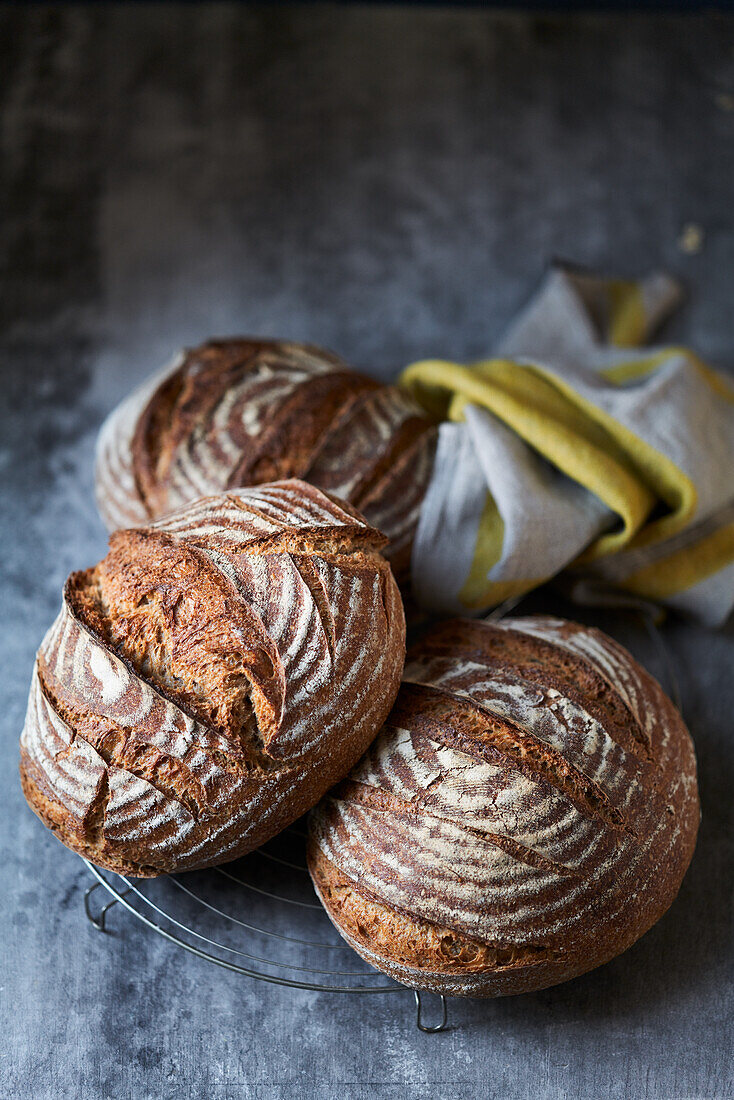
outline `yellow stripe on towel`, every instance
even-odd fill
[[[640,287],[637,282],[624,280],[609,280],[607,287],[609,302],[609,328],[608,339],[611,344],[618,347],[633,347],[643,343],[647,335],[648,321]]]
[[[435,359],[413,364],[404,370],[399,381],[434,416],[459,421],[468,402],[490,411],[559,470],[590,491],[621,518],[620,529],[601,536],[583,556],[588,561],[632,545],[644,545],[672,535],[686,526],[695,511],[697,496],[694,484],[669,458],[650,446],[598,407],[585,400],[558,377],[538,367],[495,358],[468,367]],[[665,515],[645,525],[655,508],[663,507]]]
[[[620,582],[624,588],[636,594],[653,599],[665,599],[689,589],[734,562],[734,522],[721,528],[693,545],[680,549],[665,559],[653,562]]]

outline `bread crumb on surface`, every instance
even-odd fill
[[[678,238],[678,246],[680,250],[686,254],[692,255],[700,253],[703,247],[704,239],[704,232],[701,226],[695,223],[686,223],[683,227]]]

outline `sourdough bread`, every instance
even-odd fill
[[[431,474],[437,432],[411,398],[394,386],[385,386],[350,370],[344,362],[328,352],[304,344],[246,339],[211,341],[181,354],[166,370],[145,384],[112,412],[100,433],[97,451],[96,488],[98,507],[108,529],[143,524],[202,495],[296,476],[353,503],[390,541],[385,553],[400,581],[407,576],[420,506]]]
[[[699,814],[693,743],[678,712],[656,683],[621,646],[597,630],[550,618],[521,618],[494,623],[458,620],[438,625],[409,653],[400,694],[382,732],[363,759],[311,814],[308,856],[312,879],[331,919],[348,942],[369,962],[406,985],[454,995],[486,997],[539,989],[588,971],[625,950],[661,917],[675,897],[694,850]]]
[[[397,693],[404,656],[404,618],[397,585],[379,550],[385,540],[352,509],[305,483],[291,480],[203,499],[144,528],[114,533],[107,557],[94,568],[69,576],[60,613],[39,649],[21,743],[21,775],[28,804],[66,845],[103,867],[141,877],[228,861],[259,845],[307,810],[358,759],[381,725]]]

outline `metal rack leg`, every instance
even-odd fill
[[[422,1016],[423,1007],[422,1002],[422,995],[419,991],[413,990],[414,994],[416,1006],[416,1025],[419,1030],[425,1033],[436,1033],[441,1032],[447,1028],[448,1014],[446,997],[441,994],[440,997],[442,1008],[442,1018],[439,1024],[429,1026],[423,1023]]]
[[[90,886],[84,893],[84,905],[86,917],[95,929],[103,933],[107,931],[106,926],[106,916],[109,910],[118,903],[118,899],[114,898],[105,905],[96,917],[92,913],[90,907],[90,898],[93,892],[99,888],[100,884],[97,882]],[[130,891],[126,890],[122,896],[126,896]]]

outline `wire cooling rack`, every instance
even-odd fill
[[[204,960],[247,977],[290,988],[344,994],[405,994],[406,988],[372,969],[340,938],[313,891],[305,862],[305,832],[300,822],[246,857],[221,867],[149,879],[134,879],[103,871],[83,860],[95,880],[84,893],[85,914],[96,930],[109,932],[108,913],[117,905],[172,944]],[[446,999],[441,995],[437,1023],[425,1023],[425,995],[413,990],[416,1008],[416,1026],[425,1033],[445,1030],[448,1016]],[[98,907],[99,890],[103,891],[104,905]]]

